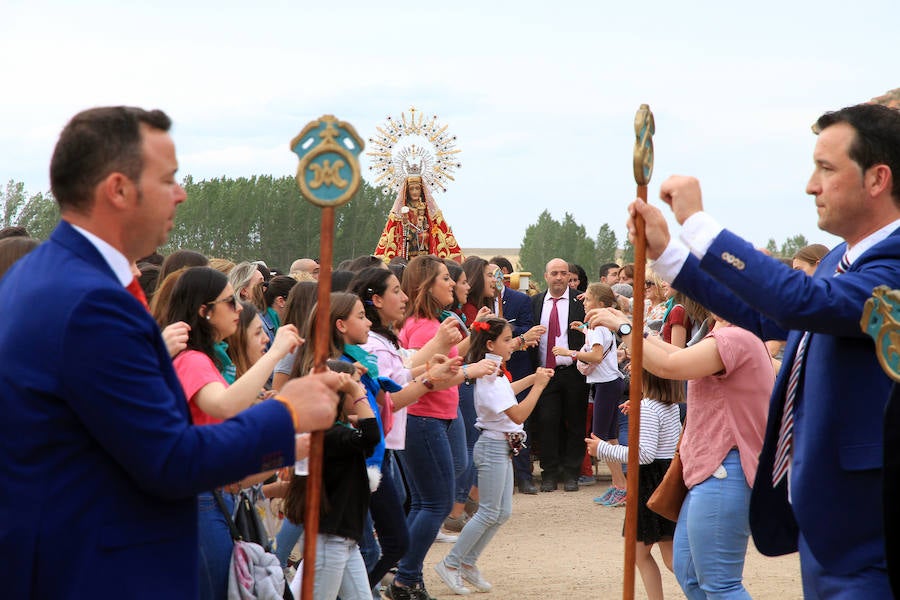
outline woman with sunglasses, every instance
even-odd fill
[[[192,267],[182,274],[173,290],[166,315],[166,324],[185,322],[190,327],[186,349],[173,358],[173,365],[183,387],[194,423],[199,425],[219,423],[236,415],[254,403],[278,360],[302,343],[293,325],[280,328],[270,349],[229,386],[219,370],[223,365],[215,346],[237,331],[241,308],[226,275],[209,267]],[[199,494],[200,587],[202,599],[217,599],[226,597],[229,564],[233,545],[229,529],[211,491]],[[233,498],[227,493],[222,495],[229,510],[233,510]]]

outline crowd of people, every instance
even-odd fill
[[[634,302],[634,265],[603,264],[596,277],[562,258],[547,257],[543,291],[512,289],[514,266],[505,258],[366,257],[344,261],[333,271],[329,306],[318,307],[318,278],[325,265],[300,257],[282,275],[259,260],[236,262],[186,249],[159,256],[184,192],[175,180],[177,161],[166,114],[121,106],[80,112],[62,131],[51,162],[51,183],[63,220],[47,242],[39,243],[19,227],[0,230],[0,343],[4,486],[0,535],[7,589],[13,597],[76,598],[101,570],[110,589],[130,589],[135,597],[228,597],[234,545],[228,514],[243,489],[280,516],[269,536],[288,583],[294,578],[303,536],[308,476],[293,465],[308,456],[310,431],[324,430],[322,498],[315,561],[314,598],[428,600],[422,567],[433,543],[453,543],[434,569],[446,588],[458,595],[502,589],[503,581],[488,581],[477,561],[512,511],[512,495],[576,491],[595,481],[595,463],[606,461],[612,484],[594,503],[621,507],[630,493],[638,496],[636,564],[648,599],[663,598],[662,573],[650,550],[657,545],[687,598],[750,598],[741,580],[749,538],[766,555],[799,551],[806,598],[892,598],[883,510],[883,416],[892,388],[859,324],[864,302],[878,284],[899,288],[900,114],[880,106],[857,106],[821,116],[808,193],[815,197],[820,228],[846,240],[832,251],[816,244],[781,262],[723,228],[703,210],[698,181],[675,176],[662,183],[661,196],[683,228],[674,240],[660,210],[638,199],[630,207],[632,236],[636,214],[645,221],[648,258],[642,307]],[[645,505],[671,467],[677,450],[688,490],[676,522],[656,514]],[[627,440],[628,381],[641,380],[640,440]],[[314,327],[326,319],[330,332],[328,370],[315,375]],[[639,445],[638,487],[630,490],[624,469],[629,443]],[[642,339],[643,370],[631,370],[631,349]],[[855,508],[850,511],[833,489],[853,490]],[[643,310],[645,331],[632,331],[632,313]]]

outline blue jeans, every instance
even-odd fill
[[[451,451],[454,455],[455,469],[457,473],[456,482],[455,502],[464,503],[469,497],[470,488],[476,484],[476,470],[473,463],[473,449],[480,432],[474,425],[477,417],[474,407],[474,385],[467,386],[463,384],[459,386],[460,399],[457,418],[451,427]],[[460,456],[456,456],[459,451],[465,452]],[[460,439],[461,434],[465,436],[464,440]]]
[[[331,534],[318,534],[316,542],[316,554],[314,596],[316,600],[330,600],[339,597],[343,600],[368,600],[372,598],[372,593],[369,587],[365,566],[356,541]]]
[[[406,522],[406,517],[401,500],[401,493],[397,491],[397,482],[394,478],[395,470],[388,464],[394,460],[390,453],[386,453],[382,471],[382,478],[378,489],[371,496],[369,517],[366,521],[361,549],[368,572],[368,578],[371,585],[378,583],[406,552],[409,546],[409,534]],[[366,556],[363,547],[376,549],[372,556]],[[378,536],[375,540],[372,531],[372,525]],[[400,480],[399,487],[404,484]]]
[[[445,517],[450,513],[454,498],[455,481],[454,462],[451,454],[449,432],[451,420],[409,415],[407,422],[407,437],[403,463],[410,487],[411,505],[407,520],[410,539],[409,549],[398,564],[397,580],[408,587],[422,582],[423,561],[436,536]]]
[[[494,440],[481,435],[475,445],[473,458],[478,471],[479,489],[479,509],[465,526],[445,560],[447,565],[453,568],[459,568],[461,564],[474,567],[478,559],[501,525],[509,519],[512,511],[513,469],[509,445],[506,440]]]
[[[742,574],[750,532],[749,523],[749,506],[751,491],[742,472],[738,450],[733,449],[727,455],[722,464],[728,474],[723,478],[710,477],[690,489],[683,503],[676,528],[673,546],[674,573],[688,600],[714,598],[750,600],[750,596],[742,585]]]
[[[275,539],[275,554],[281,564],[282,568],[285,568],[291,552],[304,532],[303,526],[294,523],[285,517]]]
[[[226,597],[230,564],[233,547],[233,542],[228,525],[212,492],[201,492],[198,496],[198,510],[200,599],[205,600],[219,600]],[[224,502],[228,511],[233,514],[235,501],[230,493],[222,492]]]

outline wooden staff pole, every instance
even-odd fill
[[[316,546],[321,500],[324,431],[311,432],[304,523],[304,534],[301,596],[302,600],[312,600],[314,591]],[[318,282],[318,317],[314,334],[314,373],[323,372],[327,369],[326,362],[329,358],[330,342],[330,299],[332,276],[334,221],[335,209],[331,207],[323,207],[320,234],[320,270]]]
[[[317,319],[313,334],[314,362],[313,372],[317,373],[326,371],[331,345],[330,312],[335,214],[335,208],[348,202],[358,189],[360,181],[358,157],[364,145],[351,124],[340,121],[332,115],[325,115],[310,123],[291,141],[290,148],[300,159],[297,174],[297,182],[305,199],[322,208],[320,232],[320,272],[318,280]],[[313,600],[315,578],[316,546],[321,501],[322,483],[324,431],[317,431],[310,434],[306,499],[304,510],[304,534],[301,600]]]
[[[635,587],[635,572],[639,477],[640,408],[643,395],[642,380],[646,250],[645,222],[640,215],[635,215],[635,221],[633,297],[632,301],[631,370],[629,398],[629,417],[626,512],[625,529],[625,559],[623,583],[623,600],[633,600]],[[652,173],[653,159],[652,137],[655,128],[652,113],[645,103],[639,109],[635,118],[635,131],[636,137],[633,160],[634,174],[637,185],[637,196],[647,202],[647,187]]]

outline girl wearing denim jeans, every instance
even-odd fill
[[[422,571],[424,559],[454,501],[456,476],[451,445],[450,427],[457,417],[459,399],[457,385],[466,379],[471,380],[493,373],[497,364],[486,359],[476,363],[463,365],[457,374],[446,383],[451,387],[430,391],[408,407],[406,446],[404,453],[404,467],[410,489],[411,501],[407,521],[410,537],[409,549],[398,563],[398,573],[386,594],[393,600],[429,599],[423,580]],[[401,346],[410,350],[423,349],[445,330],[456,330],[455,317],[440,320],[443,308],[454,301],[454,283],[443,260],[425,255],[411,259],[404,272],[401,287],[410,302],[406,319],[398,337]],[[468,338],[458,346],[452,347],[445,354],[451,359],[457,357],[463,348],[468,349]],[[424,362],[417,351],[410,362],[414,366]],[[461,337],[456,329],[457,338]]]
[[[479,492],[479,509],[464,527],[449,554],[434,567],[442,580],[455,594],[470,594],[466,582],[482,593],[493,588],[480,574],[476,562],[501,525],[510,517],[512,508],[513,468],[511,457],[524,440],[523,422],[531,413],[553,373],[552,369],[539,368],[536,373],[513,383],[508,378],[508,371],[483,377],[475,384],[474,403],[477,416],[476,427],[483,432],[474,446],[473,460],[478,472]],[[489,352],[494,360],[506,362],[519,345],[508,322],[498,317],[474,322],[471,346],[466,359],[470,362],[483,360]],[[531,390],[521,403],[517,403],[516,394],[531,385]]]
[[[356,376],[340,388],[340,403],[338,419],[332,427],[325,431],[323,446],[322,491],[321,511],[316,546],[314,600],[333,600],[339,596],[344,600],[369,600],[371,595],[366,569],[358,546],[370,500],[370,484],[365,460],[371,454],[382,437],[364,387]],[[295,523],[301,524],[304,518],[307,477],[294,475],[284,500],[284,515]],[[327,365],[333,370],[348,373],[357,370],[348,362],[330,360]],[[351,425],[349,416],[355,416],[355,427]]]
[[[687,418],[679,452],[682,460],[684,481],[689,490],[681,509],[674,536],[673,560],[676,577],[688,600],[712,598],[750,599],[741,581],[749,534],[749,501],[765,431],[769,400],[775,375],[770,357],[762,341],[751,333],[717,318],[715,327],[704,339],[684,349],[676,348],[653,336],[646,338],[643,349],[645,369],[665,379],[689,379],[687,394]],[[617,330],[629,320],[624,314],[610,309],[601,309],[588,313],[585,320]],[[630,331],[622,338],[630,347],[632,335]]]

